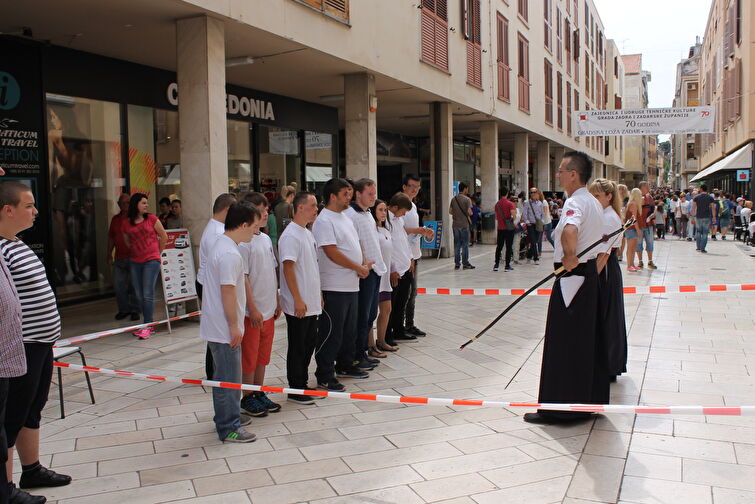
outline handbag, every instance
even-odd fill
[[[511,216],[507,218],[503,216],[502,210],[497,203],[495,209],[496,213],[501,212],[500,215],[504,225],[504,229],[508,231],[513,231],[516,229],[516,225],[514,224],[514,220]]]
[[[531,201],[528,201],[528,203],[536,220],[535,224],[535,228],[537,232],[543,232],[544,228],[544,225],[542,220],[537,218],[535,214],[534,209],[532,206]]]

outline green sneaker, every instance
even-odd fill
[[[256,440],[256,435],[247,431],[243,428],[240,428],[235,431],[228,434],[222,442],[246,443],[253,442]]]

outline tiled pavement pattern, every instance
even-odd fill
[[[259,440],[247,445],[220,444],[213,430],[211,398],[203,388],[94,375],[97,404],[91,406],[80,375],[65,371],[67,418],[58,420],[57,391],[52,389],[43,428],[42,462],[75,477],[72,485],[43,492],[52,501],[83,504],[108,502],[139,503],[177,502],[214,503],[402,503],[444,502],[448,504],[625,502],[630,503],[755,503],[755,417],[605,415],[595,421],[572,427],[531,426],[521,421],[522,410],[418,406],[325,399],[310,407],[284,402],[282,411],[252,423]],[[627,319],[630,329],[630,371],[613,386],[613,402],[679,404],[755,404],[755,340],[752,329],[755,316],[755,292],[626,296]],[[431,334],[385,359],[367,380],[344,380],[348,390],[437,397],[535,400],[547,298],[536,296],[524,302],[486,336],[460,353],[457,346],[478,330],[514,298],[421,296],[418,301],[418,324]],[[181,323],[171,337],[163,330],[146,342],[124,334],[82,345],[91,364],[145,372],[202,377],[204,348],[197,340],[197,324]],[[707,256],[696,253],[692,244],[671,240],[656,243],[658,270],[625,276],[626,285],[754,282],[753,253],[732,242],[711,242]],[[546,274],[552,254],[547,244],[542,265],[519,265],[513,273],[491,272],[492,246],[472,248],[474,271],[454,271],[448,259],[422,261],[421,284],[430,287],[526,287]],[[67,335],[80,334],[83,326],[112,327],[110,304],[106,303],[65,314]],[[285,328],[279,322],[272,363],[268,369],[269,384],[284,384]]]

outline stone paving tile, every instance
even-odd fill
[[[521,421],[522,409],[425,406],[326,399],[311,406],[294,405],[275,393],[272,399],[283,404],[282,412],[254,420],[251,429],[259,439],[248,445],[222,445],[213,430],[211,394],[201,388],[93,375],[98,403],[90,404],[81,372],[65,376],[67,418],[61,421],[54,393],[43,413],[41,461],[75,475],[74,484],[45,492],[51,502],[89,502],[116,499],[124,502],[281,503],[445,502],[451,504],[498,502],[617,502],[637,503],[686,502],[754,502],[755,489],[749,487],[755,465],[755,421],[748,417],[645,415],[604,415],[594,421],[568,427],[534,427]],[[629,332],[629,372],[612,386],[612,401],[678,404],[746,404],[755,399],[755,342],[750,327],[755,311],[751,293],[627,296],[625,300]],[[527,299],[481,340],[460,353],[457,346],[514,298],[473,297],[474,310],[462,310],[472,299],[446,296],[419,296],[417,323],[431,335],[382,360],[369,379],[344,381],[350,391],[516,401],[536,400],[547,297]],[[197,340],[198,325],[184,322],[144,343],[122,335],[84,344],[90,362],[122,369],[144,369],[164,375],[202,377],[205,347]],[[626,285],[744,282],[728,265],[748,257],[728,243],[713,242],[708,258],[694,253],[687,244],[672,241],[656,243],[658,270],[625,277]],[[525,287],[544,274],[548,266],[520,265],[508,276],[492,274],[487,267],[464,273],[454,272],[448,259],[426,261],[420,280],[427,287]],[[266,383],[285,386],[285,322],[279,321]],[[480,267],[491,260],[492,247],[474,247]],[[66,322],[67,331],[88,327],[86,322]]]

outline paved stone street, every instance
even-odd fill
[[[528,503],[755,503],[755,418],[724,416],[603,415],[597,420],[571,427],[538,427],[522,422],[523,409],[419,406],[325,399],[310,406],[293,405],[278,395],[284,410],[252,423],[259,440],[250,444],[221,444],[213,429],[210,392],[204,388],[93,375],[97,404],[90,405],[82,374],[64,371],[67,418],[60,420],[56,388],[51,391],[43,428],[42,463],[76,478],[71,485],[42,493],[59,504],[192,502],[197,503],[402,503],[444,502],[449,504]],[[755,291],[697,294],[626,295],[626,313],[630,336],[630,372],[613,385],[612,401],[620,404],[755,405]],[[527,401],[536,399],[547,297],[531,297],[480,340],[461,352],[456,349],[515,298],[424,296],[418,298],[418,325],[430,334],[383,360],[367,380],[344,380],[348,391],[437,397]],[[185,377],[203,377],[204,345],[197,340],[198,324],[184,321],[144,342],[124,334],[81,345],[90,364]],[[672,239],[656,243],[657,271],[625,274],[625,285],[662,285],[754,282],[752,251],[734,242],[710,242],[707,256],[695,252],[693,244]],[[421,264],[420,287],[527,287],[546,274],[553,250],[546,243],[542,265],[518,265],[513,273],[491,272],[493,247],[479,245],[471,249],[475,271],[454,271],[449,259],[426,259]],[[110,301],[64,313],[67,336],[113,327]],[[285,325],[279,322],[268,384],[285,385]]]

